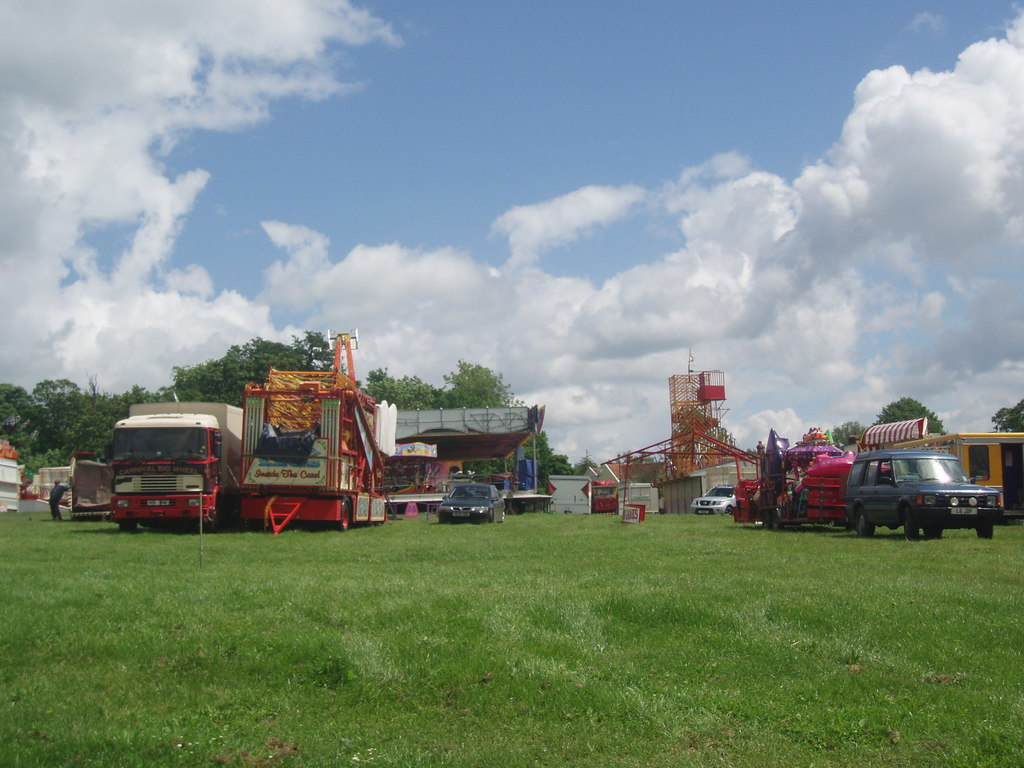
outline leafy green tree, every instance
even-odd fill
[[[909,397],[904,397],[885,406],[876,418],[875,425],[909,420],[927,417],[929,424],[929,432],[939,434],[945,431],[944,425],[937,415],[917,400]]]
[[[534,456],[534,442],[536,442],[536,456],[538,468],[538,489],[542,492],[546,491],[549,475],[566,475],[575,474],[574,469],[567,456],[554,453],[550,446],[547,434],[541,431],[530,438],[524,445],[524,453],[525,457],[532,460]]]
[[[302,337],[292,337],[291,347],[300,354],[299,366],[293,370],[307,371],[331,371],[334,363],[334,356],[333,347],[324,334],[312,331],[305,331]]]
[[[136,386],[121,396],[101,392],[94,378],[85,389],[68,380],[45,380],[37,383],[30,394],[9,384],[0,384],[0,412],[3,416],[3,434],[19,450],[19,458],[32,474],[41,466],[62,466],[68,464],[75,452],[92,452],[101,457],[110,440],[114,423],[127,415],[130,403],[156,400],[158,395]]]
[[[414,376],[405,376],[400,379],[396,379],[389,375],[386,369],[374,369],[368,373],[363,387],[364,391],[378,403],[386,400],[404,410],[413,410],[417,409],[430,410],[442,407],[442,391]]]
[[[415,376],[407,376],[397,379],[388,374],[387,369],[373,369],[366,378],[363,390],[378,402],[386,400],[402,409],[418,409],[506,407],[518,404],[509,386],[502,381],[502,376],[479,364],[472,364],[460,359],[455,370],[444,375],[445,388],[439,389]]]
[[[0,437],[6,439],[23,454],[29,450],[34,439],[32,435],[33,428],[29,418],[31,410],[31,402],[29,394],[24,388],[6,383],[0,383]]]
[[[264,340],[258,337],[242,345],[232,345],[223,357],[195,365],[173,368],[173,382],[170,390],[180,401],[200,401],[221,402],[241,407],[246,384],[264,382],[271,367],[288,371],[329,370],[333,365],[333,355],[322,338],[312,332],[306,332],[303,338],[293,337],[291,344]]]
[[[840,447],[844,447],[852,443],[856,443],[866,428],[856,421],[848,421],[832,427],[831,432],[833,444]]]
[[[590,469],[594,469],[598,468],[598,465],[589,452],[588,450],[581,459],[573,465],[571,474],[582,475],[586,473]]]
[[[76,383],[66,379],[59,380],[45,380],[36,384],[32,391],[29,418],[37,437],[35,449],[42,451],[56,450],[66,454],[69,462],[74,446],[76,432],[86,417],[82,412],[88,401]]]
[[[452,408],[508,407],[518,404],[509,386],[502,380],[502,376],[479,364],[472,364],[460,359],[456,370],[444,376],[446,387],[443,392],[443,407]]]
[[[997,431],[1004,432],[1024,432],[1024,398],[1015,405],[1016,406],[1000,408],[991,419]]]

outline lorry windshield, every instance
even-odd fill
[[[939,458],[895,459],[893,465],[896,482],[928,482],[951,483],[970,483],[960,463],[956,458],[952,457],[947,458]]]
[[[602,497],[615,495],[617,491],[617,485],[611,485],[605,486],[601,485],[594,485],[592,488],[592,493],[594,497]]]
[[[128,428],[114,431],[113,459],[142,461],[161,460],[188,460],[205,459],[207,455],[207,434],[205,430],[193,428]]]

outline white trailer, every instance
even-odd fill
[[[580,514],[591,514],[590,477],[583,475],[551,475],[548,479],[548,489],[551,496],[550,511],[555,513]]]
[[[21,477],[21,469],[16,459],[3,457],[0,461],[0,512],[19,512],[19,501]]]

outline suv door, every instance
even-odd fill
[[[859,492],[868,521],[874,524],[888,525],[897,523],[895,509],[891,502],[894,486],[892,471],[888,459],[875,459],[864,462],[865,466]]]

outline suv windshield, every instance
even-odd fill
[[[193,428],[129,428],[114,430],[113,460],[170,460],[205,459],[207,455],[206,430]]]
[[[730,487],[715,487],[706,494],[707,497],[729,497],[733,495],[733,489]]]
[[[894,459],[892,463],[896,482],[970,483],[959,462],[951,456],[949,459],[931,458],[903,459]]]

